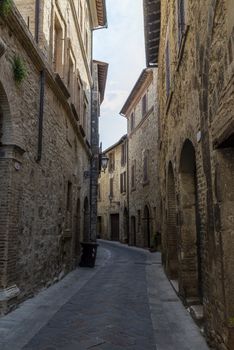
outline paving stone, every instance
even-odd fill
[[[95,272],[86,271],[91,277],[85,276],[85,283],[80,282],[81,287],[74,293],[74,287],[69,298],[56,309],[52,297],[48,297],[48,306],[45,297],[40,297],[41,303],[37,302],[37,313],[32,315],[27,321],[26,326],[12,323],[13,317],[5,323],[8,327],[16,327],[15,335],[7,339],[4,330],[4,321],[0,320],[0,348],[2,350],[113,350],[208,350],[204,339],[188,313],[182,305],[164,274],[162,269],[155,268],[155,264],[160,258],[145,251],[125,247],[121,245],[108,243],[101,243],[102,247],[99,252],[99,256],[107,250],[111,251],[111,257]],[[24,305],[16,311],[16,320],[25,319]],[[27,337],[28,327],[38,321],[38,327]],[[48,318],[48,308],[51,314],[46,323],[41,322],[44,313]],[[115,264],[120,260],[133,262],[126,264]],[[12,346],[19,338],[19,347]],[[26,305],[29,311],[30,307],[34,310],[32,301],[31,306]],[[61,287],[61,299],[65,289]],[[82,281],[84,276],[78,274]],[[138,264],[134,264],[137,260]]]

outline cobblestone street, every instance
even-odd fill
[[[22,304],[18,309],[4,317],[0,321],[0,350],[55,350],[59,349],[70,350],[98,349],[119,350],[149,350],[153,349],[162,350],[207,350],[208,348],[202,335],[177,297],[162,270],[159,253],[153,253],[140,249],[127,247],[120,244],[100,242],[97,261],[95,269],[78,268],[58,283]]]

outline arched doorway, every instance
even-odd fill
[[[78,259],[80,254],[80,218],[81,220],[80,213],[80,200],[78,197],[76,205],[75,219],[74,232],[74,252],[76,263],[78,263]]]
[[[202,287],[202,265],[200,230],[198,210],[197,185],[196,174],[196,159],[195,150],[190,140],[186,140],[181,153],[180,166],[180,176],[181,212],[181,268],[183,272],[181,279],[181,293],[185,298],[196,297],[202,301],[203,292]]]
[[[169,164],[168,170],[167,193],[167,209],[168,207],[167,216],[167,250],[166,254],[167,258],[166,265],[166,269],[170,279],[178,279],[178,236],[177,229],[176,208],[175,185],[174,173],[171,162]]]
[[[144,246],[150,248],[151,243],[151,239],[150,224],[150,214],[149,207],[146,205],[144,208],[144,240]]]
[[[135,246],[136,246],[136,220],[135,216],[131,216],[131,244]]]
[[[89,241],[90,236],[89,231],[90,233],[90,222],[89,213],[90,215],[89,206],[89,202],[87,197],[85,197],[84,204],[84,210],[83,227],[83,240],[85,241]]]
[[[125,207],[123,215],[123,232],[124,238],[123,236],[124,243],[129,243],[129,237],[128,222],[128,211],[126,207]]]

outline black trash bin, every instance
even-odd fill
[[[81,260],[79,266],[82,267],[91,267],[91,268],[95,266],[95,262],[96,258],[98,244],[94,242],[81,242],[82,249],[82,253]]]

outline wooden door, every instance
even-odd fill
[[[111,219],[111,240],[115,241],[119,241],[119,214],[112,214],[110,215]]]

